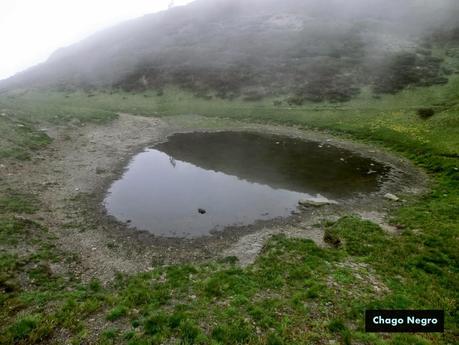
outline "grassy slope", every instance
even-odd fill
[[[73,118],[83,121],[109,121],[119,111],[158,116],[193,113],[250,121],[273,122],[331,131],[340,135],[384,146],[410,158],[433,177],[432,191],[420,200],[411,200],[392,213],[392,222],[405,229],[399,237],[385,234],[379,227],[350,215],[333,224],[324,224],[328,231],[341,238],[345,244],[337,249],[320,249],[307,240],[290,240],[280,237],[272,239],[255,264],[245,269],[239,269],[232,258],[207,264],[160,267],[151,272],[128,277],[121,276],[111,285],[103,288],[97,280],[87,285],[81,284],[71,276],[54,274],[49,268],[53,260],[75,260],[71,254],[59,252],[41,225],[16,216],[34,212],[37,207],[23,191],[2,190],[0,196],[0,242],[6,249],[0,256],[0,283],[4,292],[0,298],[0,343],[34,343],[64,333],[78,344],[89,338],[100,343],[159,344],[172,337],[184,344],[202,343],[227,344],[245,343],[288,344],[328,344],[328,340],[335,339],[342,343],[387,344],[454,344],[459,340],[458,290],[459,246],[459,161],[459,76],[454,76],[447,86],[408,90],[396,95],[373,99],[368,92],[347,104],[309,104],[298,108],[274,107],[271,100],[253,103],[217,100],[201,100],[176,90],[168,90],[162,97],[152,93],[142,95],[97,93],[90,97],[82,92],[69,94],[28,92],[0,96],[0,110],[8,115],[0,118],[2,138],[19,123],[30,129],[9,139],[9,153],[0,156],[25,159],[48,140],[35,129],[43,122],[65,122]],[[446,335],[377,335],[363,333],[363,310],[370,308],[443,308],[447,310]],[[415,115],[416,108],[433,105],[438,111],[432,119],[422,120]],[[15,246],[25,242],[36,251],[31,253],[13,254]],[[106,319],[106,323],[98,322],[104,330],[94,337],[91,319]]]

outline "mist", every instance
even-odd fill
[[[435,44],[439,35],[455,37],[454,30],[458,27],[459,4],[452,0],[429,1],[425,0],[408,0],[403,2],[392,0],[286,0],[281,2],[272,0],[197,0],[186,6],[178,7],[156,14],[149,14],[99,32],[76,44],[56,51],[47,62],[9,80],[2,85],[26,85],[36,87],[55,87],[63,89],[88,88],[119,88],[127,90],[161,89],[168,85],[174,85],[191,91],[199,96],[229,98],[241,96],[252,99],[278,94],[299,94],[300,99],[342,101],[349,100],[365,85],[372,85],[385,92],[394,92],[412,83],[431,84],[442,83],[446,79],[441,75],[440,62],[425,55],[403,56],[399,59],[398,54],[416,53],[417,49]],[[396,81],[397,87],[377,85],[388,83],[380,79],[392,69],[396,74],[392,61],[408,64],[405,69],[416,76],[404,81]]]
[[[167,9],[171,2],[170,0],[151,0],[114,1],[101,0],[91,1],[87,0],[69,1],[45,0],[41,1],[25,0],[1,0],[0,5],[0,43],[2,53],[0,59],[0,80],[11,76],[24,69],[45,61],[56,49],[73,44],[102,29],[107,28],[121,22],[141,16],[147,13],[152,13]],[[173,2],[177,6],[188,3],[192,0],[177,0]]]

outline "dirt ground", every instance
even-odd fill
[[[368,146],[340,140],[324,133],[308,132],[294,128],[231,122],[224,120],[202,118],[197,116],[157,118],[119,114],[119,118],[108,125],[83,124],[76,122],[66,126],[47,128],[48,135],[53,138],[53,143],[30,161],[12,163],[0,170],[0,175],[9,187],[34,193],[40,201],[40,211],[32,217],[48,226],[50,232],[57,237],[59,246],[66,251],[77,254],[78,261],[70,265],[56,264],[51,268],[55,271],[72,270],[85,281],[95,276],[104,281],[111,279],[115,272],[132,273],[152,269],[155,265],[179,262],[199,261],[222,256],[236,256],[242,265],[253,263],[269,236],[282,233],[290,237],[309,238],[324,247],[323,232],[320,223],[324,220],[334,220],[345,214],[353,213],[380,224],[384,230],[396,233],[397,229],[387,223],[386,211],[404,200],[397,202],[386,200],[383,196],[388,192],[403,197],[423,193],[427,184],[426,177],[405,160]],[[109,185],[120,176],[132,155],[155,143],[165,140],[169,134],[196,130],[214,131],[223,130],[242,130],[270,132],[326,142],[355,151],[390,165],[393,169],[388,180],[379,192],[372,195],[354,199],[345,204],[306,208],[289,218],[260,223],[244,228],[229,228],[221,233],[199,239],[179,239],[157,238],[147,233],[133,230],[106,215],[101,202]]]

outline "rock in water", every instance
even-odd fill
[[[337,204],[337,202],[332,200],[329,200],[325,198],[319,198],[321,199],[312,200],[308,200],[306,199],[297,201],[300,206],[308,207],[311,206],[317,207],[334,204]]]
[[[384,199],[385,198],[392,201],[399,201],[399,199],[396,195],[389,193],[388,193],[384,195]]]

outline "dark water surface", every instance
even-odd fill
[[[140,230],[146,230],[156,235],[172,237],[195,237],[207,235],[213,230],[221,230],[228,226],[240,226],[252,224],[258,220],[266,220],[288,216],[297,208],[299,199],[326,199],[342,201],[348,198],[377,191],[389,169],[377,162],[332,145],[281,136],[241,132],[220,132],[216,133],[201,133],[175,134],[167,141],[136,155],[131,161],[121,179],[113,183],[104,202],[108,214]]]

